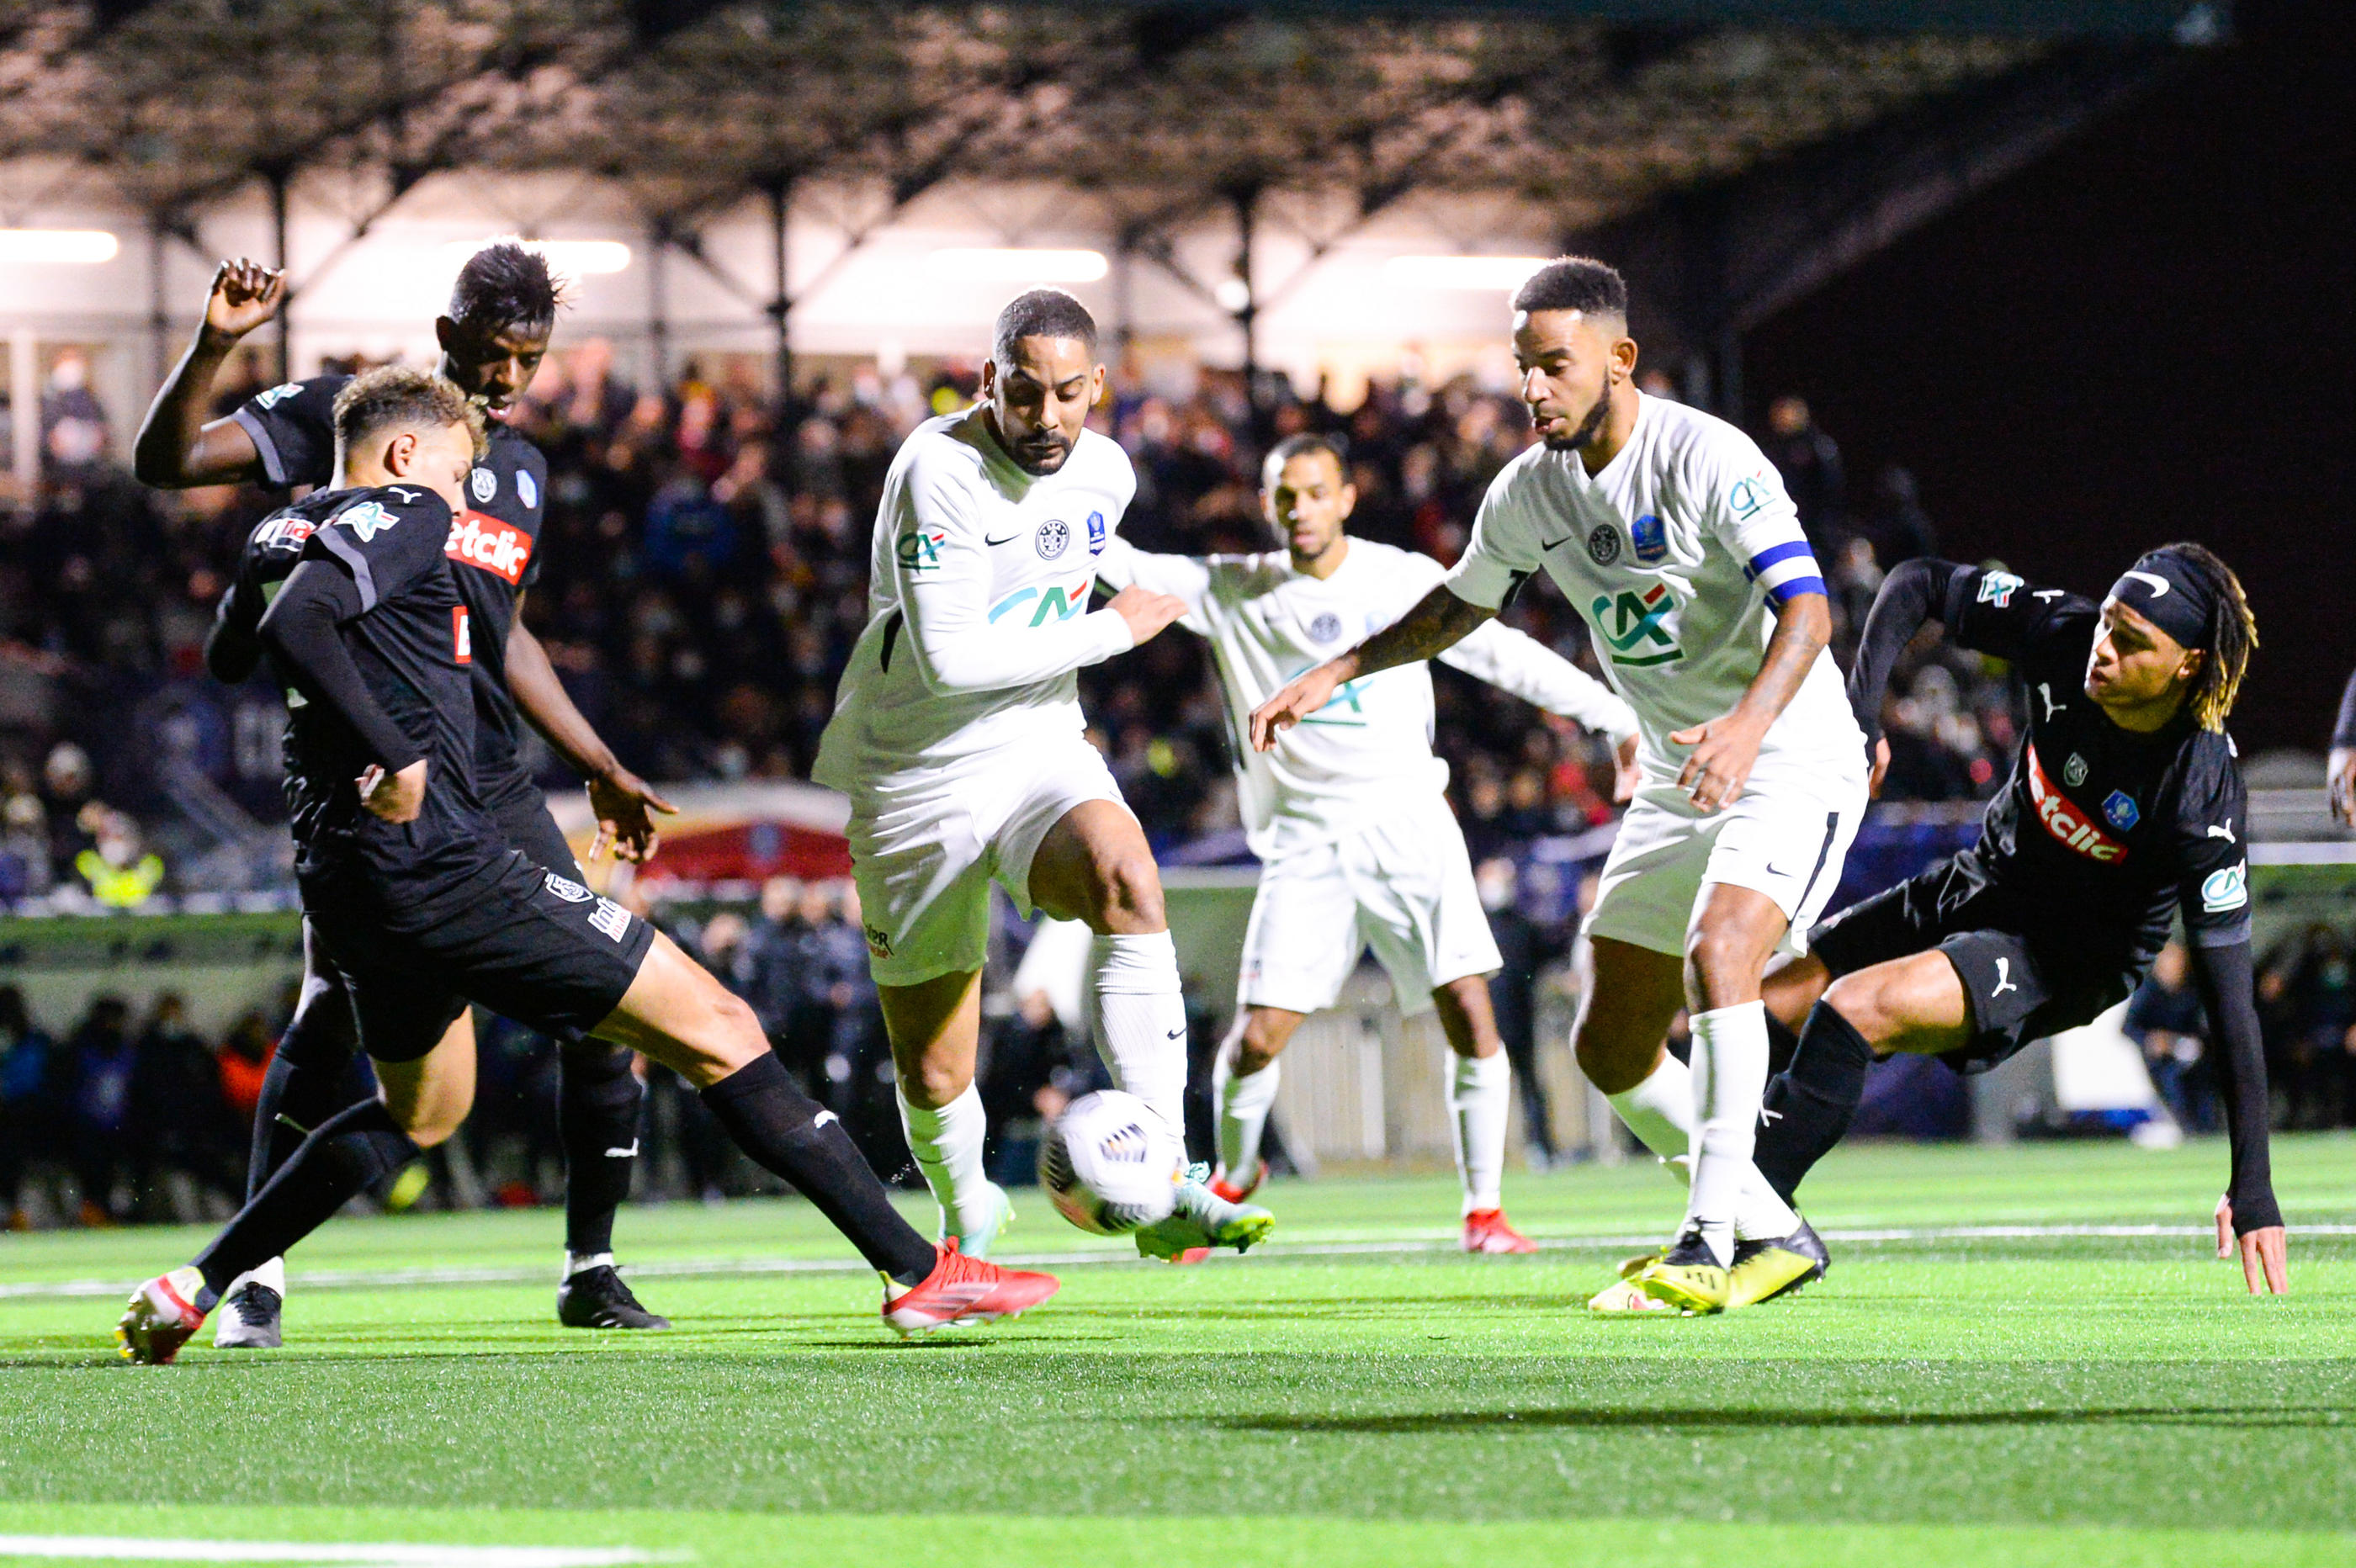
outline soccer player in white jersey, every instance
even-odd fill
[[[1692,1162],[1688,1209],[1666,1253],[1634,1265],[1633,1283],[1598,1296],[1599,1309],[1633,1307],[1639,1296],[1689,1311],[1715,1311],[1763,1300],[1822,1274],[1822,1243],[1755,1170],[1751,1157],[1769,1050],[1760,980],[1771,955],[1803,939],[1833,891],[1868,798],[1865,748],[1828,650],[1830,614],[1825,586],[1779,476],[1747,435],[1710,415],[1637,391],[1622,279],[1598,261],[1566,257],[1539,269],[1515,295],[1514,339],[1524,396],[1542,441],[1506,465],[1484,496],[1465,555],[1448,578],[1395,624],[1300,677],[1253,713],[1250,741],[1259,750],[1323,708],[1344,681],[1440,652],[1490,618],[1532,572],[1546,570],[1586,619],[1611,678],[1640,717],[1643,780],[1606,863],[1590,927],[1595,974],[1574,1031],[1580,1067],[1648,1148]],[[1664,1052],[1664,1034],[1681,1005],[1692,1009],[1691,1071]]]
[[[941,1208],[942,1237],[985,1256],[1011,1213],[1007,1195],[983,1175],[984,1112],[974,1079],[991,882],[1002,884],[1019,906],[1083,922],[1091,929],[1097,1043],[1119,1087],[1147,1102],[1182,1138],[1187,1021],[1156,868],[1142,831],[1084,730],[1075,673],[1151,639],[1184,612],[1178,599],[1131,587],[1092,613],[1087,608],[1098,566],[1136,485],[1125,452],[1084,423],[1105,384],[1093,318],[1070,294],[1044,289],[1017,296],[1000,315],[976,406],[922,424],[903,445],[887,476],[873,545],[870,619],[851,654],[813,776],[851,796],[848,829],[870,958],[897,1072],[899,1104],[909,1146]],[[1165,1258],[1206,1246],[1248,1247],[1274,1223],[1266,1211],[1222,1200],[1190,1176],[1171,1218],[1136,1233],[1140,1252]]]
[[[1449,1099],[1462,1195],[1462,1249],[1478,1253],[1535,1251],[1505,1218],[1500,1196],[1512,1078],[1492,1011],[1486,978],[1501,965],[1461,830],[1443,796],[1449,767],[1432,753],[1433,693],[1427,666],[1415,662],[1349,681],[1267,753],[1237,748],[1238,795],[1252,848],[1264,864],[1243,948],[1237,1023],[1215,1066],[1220,1164],[1212,1190],[1235,1201],[1249,1196],[1266,1174],[1258,1146],[1280,1082],[1279,1056],[1307,1015],[1330,1006],[1368,944],[1385,965],[1404,1013],[1436,1009],[1453,1058]],[[1322,435],[1297,435],[1277,444],[1263,464],[1262,507],[1288,549],[1261,554],[1196,557],[1146,553],[1116,540],[1098,570],[1103,581],[1174,595],[1187,605],[1181,624],[1208,639],[1229,711],[1237,723],[1287,680],[1353,637],[1387,626],[1442,580],[1447,570],[1429,557],[1344,533],[1356,497],[1338,447]],[[1493,621],[1440,655],[1442,661],[1609,736],[1633,763],[1636,720],[1628,705],[1579,668],[1523,634]]]

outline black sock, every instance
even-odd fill
[[[701,1098],[749,1157],[800,1189],[858,1249],[872,1265],[904,1285],[918,1284],[935,1268],[936,1248],[893,1210],[886,1192],[836,1117],[799,1090],[774,1052],[766,1052],[728,1077],[701,1091]]]
[[[194,1263],[203,1272],[208,1299],[195,1304],[207,1310],[236,1276],[285,1252],[373,1181],[416,1157],[421,1149],[395,1123],[380,1101],[370,1100],[335,1115],[316,1130]]]
[[[1790,1068],[1772,1080],[1762,1100],[1762,1121],[1754,1149],[1754,1163],[1785,1202],[1793,1202],[1797,1187],[1815,1163],[1841,1139],[1862,1097],[1868,1070],[1875,1058],[1869,1042],[1828,1002],[1818,1001],[1805,1021]]]
[[[1798,1048],[1799,1036],[1778,1019],[1771,1009],[1765,1014],[1769,1045],[1768,1072],[1771,1079],[1787,1071]]]
[[[576,1258],[611,1252],[616,1211],[629,1194],[637,1143],[642,1089],[632,1070],[633,1051],[591,1039],[561,1048],[558,1123],[567,1167],[566,1248]]]
[[[358,1051],[357,1030],[348,997],[333,971],[305,977],[302,999],[277,1046],[258,1095],[244,1197],[250,1201],[314,1130],[342,1110],[371,1095],[353,1064]]]

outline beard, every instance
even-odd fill
[[[1588,412],[1569,435],[1560,437],[1545,437],[1542,442],[1547,449],[1554,451],[1579,451],[1591,443],[1601,432],[1610,411],[1611,400],[1608,388],[1600,394]]]
[[[1057,436],[1037,438],[1037,444],[1008,447],[1009,454],[1020,468],[1035,476],[1044,476],[1059,471],[1068,459],[1075,444]]]

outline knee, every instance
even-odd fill
[[[1166,916],[1158,870],[1149,853],[1141,850],[1123,853],[1098,869],[1093,890],[1100,930],[1119,933],[1141,933],[1166,929]]]
[[[1662,1049],[1658,1040],[1638,1044],[1623,1040],[1611,1040],[1582,1029],[1574,1037],[1573,1054],[1582,1074],[1599,1091],[1607,1095],[1620,1093],[1644,1082],[1657,1066]]]
[[[1875,1048],[1877,1054],[1887,1054],[1881,1044],[1890,1032],[1892,1017],[1901,1010],[1901,998],[1894,994],[1891,981],[1869,970],[1837,978],[1825,991],[1821,1000]]]
[[[1688,997],[1695,1008],[1708,1010],[1757,998],[1766,957],[1748,933],[1712,927],[1697,930],[1687,938],[1685,976]]]
[[[1242,1029],[1235,1036],[1230,1054],[1231,1071],[1236,1076],[1249,1076],[1263,1071],[1280,1055],[1283,1041],[1276,1038],[1274,1029],[1263,1019],[1254,1018],[1248,1020]]]
[[[937,1110],[948,1105],[963,1094],[972,1080],[969,1072],[954,1061],[928,1057],[916,1061],[902,1073],[901,1091],[910,1103],[923,1109]]]

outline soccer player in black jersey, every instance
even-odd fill
[[[603,837],[623,859],[644,860],[658,843],[649,811],[669,806],[621,763],[571,702],[519,610],[537,571],[548,466],[537,448],[498,420],[527,389],[547,348],[561,293],[542,257],[511,242],[481,249],[460,270],[447,315],[435,322],[444,373],[492,415],[487,452],[472,468],[444,547],[473,629],[477,783],[487,809],[509,842],[542,864],[571,870],[574,859],[519,757],[519,711],[584,778]],[[274,315],[284,296],[282,276],[242,259],[219,268],[196,339],[155,398],[136,444],[138,477],[164,488],[229,483],[316,486],[328,480],[334,458],[333,400],[351,378],[332,374],[265,390],[221,420],[204,422],[212,379],[237,341]],[[614,1217],[632,1181],[641,1093],[628,1051],[570,1033],[560,1040],[559,1124],[568,1168],[565,1265],[558,1296],[559,1320],[579,1328],[660,1328],[668,1325],[639,1304],[611,1265]],[[249,1169],[250,1198],[309,1130],[351,1101],[355,1043],[340,981],[307,947],[303,1000],[264,1081]],[[271,1347],[279,1344],[284,1267],[273,1258],[253,1281],[239,1283],[216,1334],[222,1347]],[[249,645],[260,603],[233,593],[222,607],[233,656],[211,661],[224,679],[242,679],[257,656]]]
[[[2234,748],[2223,727],[2255,641],[2254,622],[2235,575],[2202,546],[2175,543],[2139,558],[2100,603],[2003,571],[1918,559],[1893,570],[1877,597],[1848,684],[1854,710],[1887,766],[1878,718],[1893,662],[1925,623],[1941,622],[1956,644],[2010,661],[2029,695],[2027,731],[2007,784],[1987,805],[1978,843],[1893,889],[1828,916],[1810,933],[1809,952],[1767,977],[1768,1008],[1801,1035],[1796,1054],[1765,1095],[1755,1163],[1786,1199],[1847,1127],[1872,1060],[1899,1052],[1936,1055],[1959,1072],[1985,1072],[2031,1040],[2086,1023],[2129,995],[2150,968],[2181,912],[2199,993],[2215,1029],[2232,1147],[2230,1184],[2214,1214],[2220,1258],[2239,1254],[2251,1293],[2286,1291],[2286,1236],[2270,1180],[2265,1064],[2254,1005],[2247,881],[2246,795]]]
[[[342,976],[380,1093],[326,1119],[194,1262],[140,1286],[117,1330],[126,1358],[170,1361],[234,1280],[298,1241],[368,1183],[450,1135],[472,1103],[474,1042],[447,1027],[472,1002],[542,1029],[591,1035],[643,1052],[685,1076],[749,1157],[800,1188],[885,1277],[884,1317],[904,1334],[1014,1315],[1054,1294],[1053,1276],[1005,1271],[926,1241],[903,1220],[835,1116],[801,1093],[768,1047],[751,1008],[644,921],[505,842],[477,789],[472,616],[443,548],[478,454],[477,413],[454,384],[422,371],[385,368],[355,379],[334,401],[338,446],[331,487],[279,514],[281,539],[301,532],[300,553],[255,631],[291,700],[286,782],[305,913],[320,953]]]

